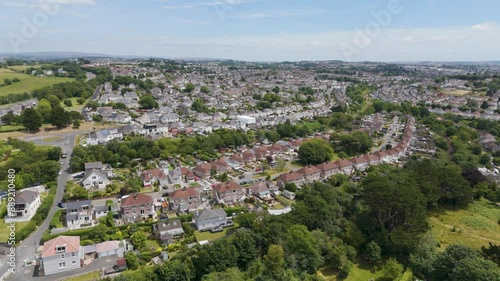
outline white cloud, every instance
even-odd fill
[[[214,0],[214,1],[192,2],[185,3],[179,4],[175,4],[167,5],[163,6],[163,8],[168,9],[191,9],[207,7],[233,7],[241,4],[261,1],[263,0]]]
[[[483,22],[479,24],[477,24],[471,27],[475,30],[482,31],[490,31],[496,29],[497,29],[497,23],[493,21],[489,21],[487,22]]]
[[[237,14],[233,16],[235,18],[247,20],[261,19],[266,18],[280,18],[284,17],[303,16],[317,15],[329,13],[325,10],[321,10],[317,9],[318,10],[297,10],[283,11],[271,12],[253,13],[241,14]]]

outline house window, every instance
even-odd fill
[[[65,255],[63,254],[61,254],[61,259],[64,259],[65,257]]]
[[[140,210],[140,214],[144,214],[146,212],[144,210]]]
[[[65,268],[66,267],[66,263],[65,262],[61,262],[60,264],[59,262],[59,268]]]
[[[89,209],[87,205],[83,205],[82,208],[82,210],[87,211]]]
[[[58,246],[56,247],[56,251],[57,253],[61,253],[66,251],[66,246],[64,245],[60,246]]]
[[[73,257],[77,256],[75,255],[77,254],[73,252],[71,255]]]
[[[85,217],[85,221],[89,221],[89,217]]]
[[[70,209],[70,213],[77,213],[77,209]]]
[[[76,265],[77,262],[76,261],[72,261],[72,265]]]
[[[93,176],[92,179],[96,179],[96,176]]]

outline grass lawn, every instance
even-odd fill
[[[0,77],[9,76],[13,76],[18,77],[21,81],[4,87],[0,87],[0,95],[6,95],[12,93],[19,93],[30,92],[36,89],[38,89],[55,84],[73,81],[75,81],[75,78],[52,77],[48,76],[40,77],[30,76],[13,72],[11,72],[16,74],[14,75],[7,73],[0,73]],[[3,81],[4,77],[0,81],[4,82]],[[26,76],[21,76],[21,75],[25,75]],[[24,77],[22,80],[21,77]]]
[[[473,248],[478,249],[482,246],[487,246],[489,242],[496,244],[500,244],[500,225],[497,223],[500,218],[500,208],[497,208],[488,201],[483,199],[470,204],[467,209],[459,210],[447,210],[440,213],[433,214],[429,219],[435,239],[440,243],[440,249],[443,250],[450,244],[462,244]]]
[[[24,127],[21,125],[1,125],[0,128],[0,133],[5,132],[10,132],[22,130]]]
[[[100,275],[99,271],[95,271],[91,272],[76,276],[65,279],[63,279],[61,280],[68,281],[85,281],[98,280],[100,279]]]
[[[68,111],[81,111],[82,107],[83,109],[84,104],[80,104],[76,101],[80,98],[78,97],[71,97],[73,98],[64,99],[63,101],[60,102],[61,107]],[[64,101],[65,100],[71,100],[72,104],[72,106],[68,106],[64,105]]]
[[[4,218],[1,218],[0,221],[0,242],[6,242],[8,239],[10,232],[10,230],[6,227],[9,225],[5,224]],[[30,222],[19,222],[21,223],[16,223],[16,231],[18,231],[20,230]]]
[[[290,206],[292,205],[294,201],[286,198],[284,196],[278,195],[275,197],[277,201],[281,203],[282,205],[286,206]]]
[[[220,232],[212,233],[209,231],[200,232],[198,231],[194,231],[194,234],[198,242],[201,241],[207,240],[208,241],[213,241],[221,238],[225,236],[228,230],[237,227],[235,226],[232,227],[224,228],[224,230]]]
[[[323,277],[327,281],[367,281],[378,278],[382,276],[382,272],[377,270],[374,274],[369,271],[374,267],[370,265],[366,265],[354,264],[347,278],[343,279],[336,276],[334,271],[331,270],[331,268],[325,268],[320,270],[319,275]]]
[[[30,76],[25,74],[19,73],[9,69],[0,68],[0,86],[4,86],[4,81],[4,79],[8,79],[13,80],[11,79],[17,78],[22,81],[30,78]],[[12,83],[15,84],[20,83],[22,82],[18,82],[16,83]],[[5,87],[9,87],[7,86],[5,86]]]

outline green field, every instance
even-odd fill
[[[500,224],[498,223],[500,219],[500,208],[497,208],[487,200],[481,200],[470,204],[467,209],[461,210],[448,210],[431,216],[429,220],[432,227],[432,231],[435,238],[440,244],[440,249],[443,250],[450,244],[461,244],[478,249],[482,246],[487,246],[489,242],[496,244],[500,244]]]
[[[81,105],[76,101],[80,98],[78,97],[73,97],[68,99],[71,100],[72,104],[73,105],[69,107],[65,105],[64,104],[62,100],[60,103],[61,107],[62,107],[69,111],[79,111],[83,108],[84,104]]]
[[[16,71],[23,71],[30,68],[39,68],[43,65],[18,65],[14,66],[8,66],[8,68]]]
[[[0,133],[5,132],[9,132],[21,130],[24,128],[22,125],[1,125],[0,128]]]
[[[11,79],[17,78],[22,81],[25,80],[30,79],[30,76],[25,74],[16,72],[9,69],[2,69],[4,68],[0,69],[0,86],[3,86],[4,84],[4,79],[8,79],[13,80]]]
[[[15,94],[34,91],[32,90],[43,88],[43,87],[65,82],[76,81],[72,78],[50,77],[48,76],[41,77],[29,76],[22,79],[20,75],[28,75],[22,74],[15,74],[21,81],[7,86],[0,87],[0,95],[6,95],[12,93],[17,93]],[[0,80],[3,84],[3,77],[11,74],[7,73],[0,73]]]

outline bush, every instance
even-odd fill
[[[62,212],[64,210],[58,210],[54,215],[51,220],[50,224],[49,225],[49,229],[56,228],[60,225]]]

